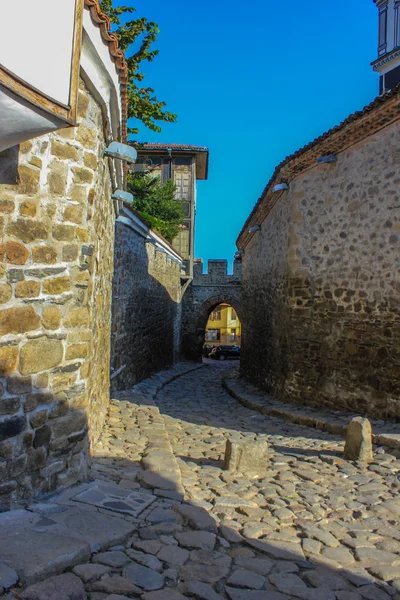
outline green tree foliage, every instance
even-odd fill
[[[128,191],[135,195],[134,207],[149,223],[154,228],[158,231],[171,243],[178,233],[180,225],[183,221],[184,216],[181,202],[175,200],[175,185],[171,179],[162,185],[159,177],[148,171],[144,171],[131,174],[128,179]]]
[[[152,131],[162,131],[157,122],[176,122],[176,115],[164,110],[166,103],[158,100],[152,87],[140,87],[145,75],[140,70],[140,65],[143,61],[152,62],[160,51],[151,48],[156,39],[159,32],[158,25],[152,21],[148,21],[145,17],[134,19],[121,23],[121,17],[126,14],[136,12],[135,8],[122,5],[114,7],[113,0],[100,0],[101,10],[108,15],[114,27],[113,31],[119,39],[119,44],[125,55],[129,71],[128,96],[128,117],[137,119]],[[136,134],[139,130],[135,128],[129,128],[129,133]]]

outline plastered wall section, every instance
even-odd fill
[[[16,502],[85,479],[90,441],[96,440],[101,430],[108,404],[110,341],[111,286],[113,266],[114,217],[110,193],[110,176],[108,164],[103,158],[104,145],[102,116],[100,108],[81,82],[79,97],[79,126],[34,139],[21,145],[18,162],[19,184],[0,185],[0,375],[0,511],[9,508]]]
[[[112,358],[111,362],[114,372],[124,368],[112,381],[112,390],[126,389],[145,378],[158,371],[173,365],[179,357],[181,322],[181,267],[164,252],[156,249],[154,245],[145,242],[145,238],[123,223],[116,222],[115,267],[113,285],[112,332]]]
[[[348,409],[380,418],[400,419],[400,314],[400,218],[399,169],[400,161],[399,124],[395,123],[340,154],[337,163],[315,166],[291,182],[289,192],[284,194],[246,249],[244,261],[245,317],[249,325],[244,333],[242,366],[243,374],[275,393],[296,402]]]

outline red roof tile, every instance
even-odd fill
[[[184,150],[202,152],[209,152],[207,147],[186,144],[182,144],[170,143],[171,144],[163,143],[159,143],[146,143],[142,145],[142,146],[138,148],[139,150],[144,149],[161,149],[166,150],[170,149],[176,150],[176,149],[180,150]]]

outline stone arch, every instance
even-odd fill
[[[186,335],[183,340],[183,353],[186,358],[193,360],[201,360],[204,341],[204,334],[209,315],[214,308],[222,303],[227,303],[235,310],[243,325],[242,312],[242,306],[240,295],[241,291],[239,287],[236,294],[227,292],[216,293],[212,293],[200,302],[191,303],[191,309],[193,312],[187,323]]]

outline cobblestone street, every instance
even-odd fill
[[[194,597],[200,600],[387,600],[400,598],[399,451],[376,446],[374,462],[366,467],[342,460],[343,441],[334,435],[260,414],[241,405],[222,388],[222,378],[235,368],[235,362],[213,362],[202,368],[185,365],[160,374],[119,395],[111,404],[108,422],[100,442],[95,448],[90,478],[98,483],[96,490],[89,483],[69,491],[42,511],[49,523],[62,510],[80,504],[82,528],[89,513],[92,519],[112,514],[120,522],[121,542],[118,546],[100,540],[89,562],[75,561],[72,571],[27,588],[19,597],[25,600],[48,600],[54,587],[58,598],[71,600],[123,600],[140,597],[144,600],[181,600]],[[233,441],[268,441],[269,457],[263,473],[256,477],[245,473],[232,473],[222,468],[227,438]],[[140,503],[145,507],[136,517],[135,511]]]

